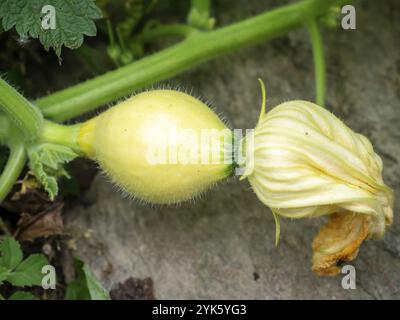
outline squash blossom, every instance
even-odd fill
[[[319,232],[313,242],[312,270],[318,274],[332,275],[340,272],[337,262],[354,260],[362,242],[369,238],[379,238],[383,236],[386,228],[392,221],[393,194],[391,189],[384,184],[382,177],[382,160],[375,152],[369,140],[364,136],[354,132],[329,111],[312,103],[304,101],[290,101],[281,104],[265,114],[262,110],[259,121],[252,135],[248,136],[244,141],[252,140],[253,152],[245,167],[245,174],[259,199],[272,210],[277,223],[277,239],[279,235],[279,217],[297,218],[316,217],[330,214],[330,220]],[[265,90],[264,95],[263,107],[265,110]]]

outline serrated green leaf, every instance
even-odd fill
[[[40,162],[40,158],[38,154],[34,152],[29,155],[29,166],[35,175],[38,180],[49,195],[50,199],[53,200],[58,193],[58,187],[57,182],[55,177],[50,175],[45,169],[44,165]]]
[[[71,161],[72,160],[77,157],[77,154],[67,147],[62,145],[48,144],[42,144],[38,149],[39,160],[45,165],[54,170],[58,170],[60,165]]]
[[[17,267],[8,277],[6,281],[10,282],[12,285],[16,286],[25,287],[23,286],[41,285],[43,277],[42,270],[43,267],[48,264],[47,258],[41,254],[33,254],[27,258],[20,264]]]
[[[0,244],[0,266],[1,266],[9,270],[10,270],[14,269],[17,265],[21,263],[23,256],[23,254],[19,243],[14,238],[10,237],[5,237],[3,241]]]
[[[2,266],[0,266],[0,285],[6,280],[10,272],[9,269],[6,268]]]
[[[9,30],[14,27],[21,38],[25,39],[29,37],[38,38],[47,51],[52,47],[58,56],[60,57],[62,46],[65,46],[71,49],[76,49],[82,45],[84,35],[91,36],[96,35],[96,27],[93,20],[102,17],[101,10],[98,8],[93,0],[2,0],[0,3],[0,18],[5,31]],[[42,27],[42,19],[48,12],[42,13],[42,8],[47,5],[53,6],[55,10],[55,29],[46,29]]]
[[[23,291],[18,291],[14,293],[7,299],[10,300],[38,300],[38,298],[31,293]]]
[[[52,200],[53,200],[58,193],[58,189],[57,178],[61,177],[65,177],[69,178],[68,172],[64,169],[64,165],[78,156],[76,153],[66,146],[51,144],[42,144],[32,147],[28,150],[29,162],[29,166]]]
[[[75,258],[75,266],[76,278],[68,284],[65,297],[66,300],[109,300],[110,298],[108,292],[95,277],[93,273],[90,269],[84,262],[77,258]]]

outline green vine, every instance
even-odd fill
[[[5,144],[6,141],[9,133],[9,122],[6,116],[1,114],[0,115],[0,144]]]
[[[10,155],[7,162],[5,167],[0,177],[0,202],[2,202],[10,191],[14,184],[17,180],[23,169],[26,162],[26,152],[25,147],[23,143],[20,139],[16,139],[9,144],[10,150]]]
[[[0,108],[13,122],[23,134],[27,140],[32,140],[39,136],[40,134],[43,118],[42,114],[38,108],[28,101],[25,97],[20,94],[4,80],[0,77]]]

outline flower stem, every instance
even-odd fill
[[[321,106],[325,106],[325,92],[326,72],[324,52],[323,43],[321,33],[317,23],[315,20],[311,20],[308,24],[308,29],[310,34],[313,52],[314,66],[315,79],[316,103]]]
[[[231,25],[208,32],[201,32],[193,34],[185,40],[178,44],[108,73],[40,99],[36,101],[46,117],[58,121],[68,120],[130,93],[135,90],[176,75],[192,67],[228,52],[277,37],[304,24],[310,20],[322,16],[332,6],[343,2],[343,0],[305,0],[281,7]]]
[[[0,78],[0,107],[15,125],[22,133],[24,135],[25,139],[30,141],[39,136],[43,119],[41,111],[5,81]]]

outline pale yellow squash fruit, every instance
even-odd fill
[[[152,203],[163,204],[174,203],[190,199],[202,192],[218,181],[230,175],[233,165],[224,162],[224,142],[231,141],[231,132],[212,110],[202,102],[185,93],[172,90],[154,90],[141,93],[120,103],[93,119],[83,124],[80,130],[78,142],[82,151],[91,158],[95,159],[116,184],[133,196]],[[212,129],[218,133],[208,139],[202,139],[202,134]],[[210,149],[210,153],[203,151]]]

